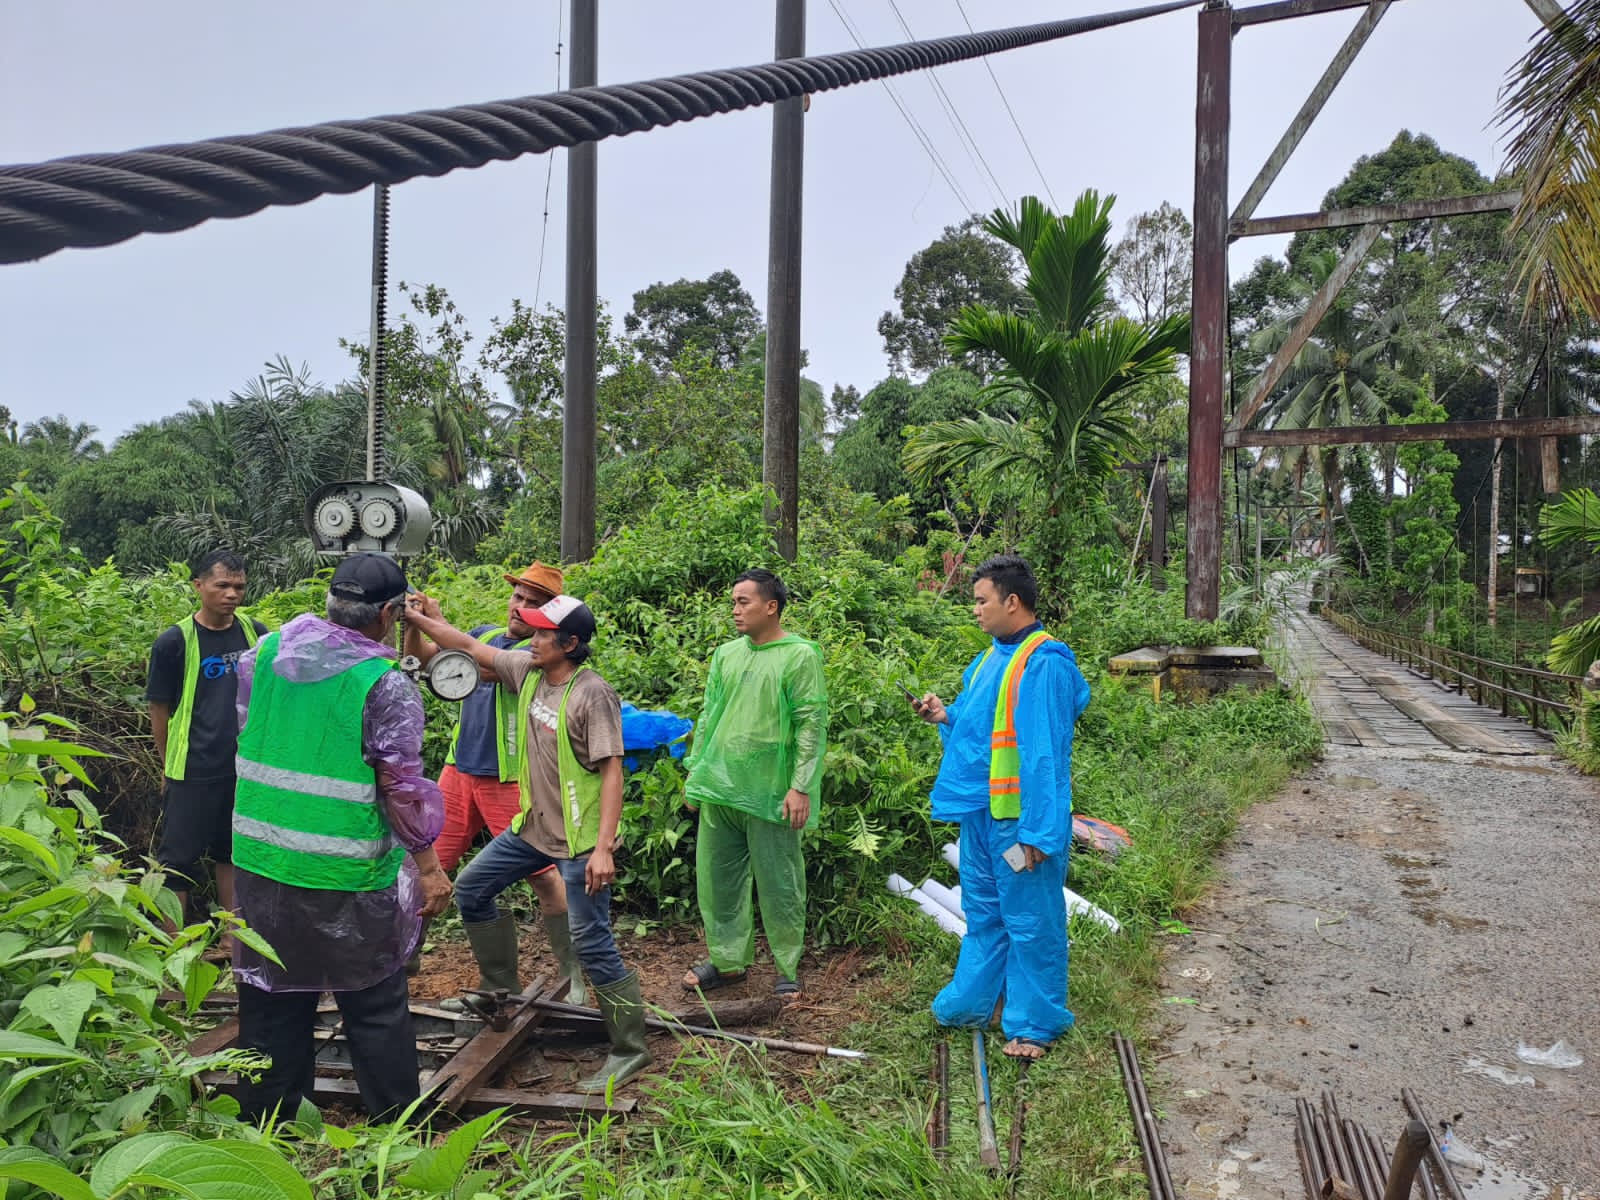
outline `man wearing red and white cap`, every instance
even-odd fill
[[[508,828],[521,810],[518,769],[522,728],[516,719],[517,695],[488,673],[484,682],[463,703],[438,783],[445,802],[445,827],[434,847],[445,870],[453,873],[467,849],[486,826],[492,838]],[[533,630],[519,616],[520,609],[541,607],[563,591],[564,581],[560,569],[535,561],[518,575],[503,575],[512,588],[504,626],[478,625],[467,632],[492,649],[524,649]],[[572,946],[565,887],[553,863],[527,878],[539,902],[545,932],[563,973],[570,981],[569,1002],[587,1005],[587,989]],[[508,970],[515,975],[519,953],[517,924],[509,913],[485,925],[468,924],[465,931],[477,959],[485,968],[479,986],[486,989],[497,986]],[[404,650],[426,664],[440,649],[412,623],[407,624]]]
[[[598,1093],[632,1078],[650,1064],[639,976],[624,967],[610,929],[609,904],[622,804],[623,744],[620,700],[608,682],[586,665],[596,624],[590,608],[571,595],[558,595],[542,606],[519,608],[517,615],[531,630],[526,650],[495,650],[441,620],[433,601],[413,596],[407,615],[438,646],[466,651],[518,696],[517,720],[523,743],[518,768],[520,811],[510,826],[473,860],[456,881],[456,896],[464,921],[472,925],[501,920],[495,897],[518,880],[553,863],[566,884],[572,944],[593,989],[610,1038],[611,1052],[599,1074],[577,1085],[581,1092]],[[514,972],[500,986],[521,990]]]

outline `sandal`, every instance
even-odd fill
[[[800,999],[803,994],[798,979],[780,978],[774,988],[774,995],[786,1003]]]
[[[1052,1043],[1026,1037],[1017,1037],[1010,1040],[1001,1051],[1008,1057],[1018,1060],[1033,1062],[1044,1058],[1052,1048]],[[1039,1053],[1033,1054],[1013,1052],[1013,1047],[1021,1048],[1026,1047],[1038,1049]]]
[[[696,981],[693,985],[685,981],[682,985],[685,991],[695,991],[706,992],[744,982],[748,973],[743,970],[736,972],[721,972],[711,961],[707,960],[694,966],[689,972]]]

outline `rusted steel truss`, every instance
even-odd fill
[[[1228,448],[1318,446],[1357,444],[1388,444],[1418,442],[1560,437],[1600,433],[1600,415],[1590,414],[1563,417],[1444,422],[1419,424],[1395,424],[1316,428],[1228,431],[1223,442]]]
[[[1222,523],[1222,450],[1246,446],[1321,445],[1598,432],[1591,418],[1576,418],[1577,424],[1540,432],[1532,422],[1451,422],[1446,425],[1349,427],[1340,429],[1251,431],[1247,428],[1389,222],[1469,215],[1515,208],[1522,197],[1514,191],[1256,219],[1253,214],[1393,0],[1282,0],[1235,9],[1225,0],[1209,0],[1198,20],[1194,227],[1193,324],[1190,382],[1186,615],[1193,619],[1214,620],[1218,611]],[[1226,381],[1227,245],[1236,238],[1348,226],[1362,226],[1335,270],[1268,365],[1225,432],[1223,410]],[[1253,25],[1356,8],[1365,10],[1235,208],[1227,214],[1232,39],[1235,32]],[[1529,0],[1530,6],[1545,17],[1546,0]],[[1486,431],[1513,425],[1511,432]]]

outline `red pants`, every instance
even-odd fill
[[[447,872],[454,871],[464,853],[485,826],[496,837],[509,826],[520,810],[519,786],[514,782],[502,783],[496,778],[462,774],[452,765],[445,765],[438,781],[444,802],[445,818],[443,830],[434,844],[441,866]],[[553,865],[543,870],[554,870]]]

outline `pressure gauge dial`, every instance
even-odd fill
[[[433,657],[428,665],[426,681],[431,691],[442,700],[457,702],[464,700],[475,691],[480,682],[479,670],[476,662],[472,656],[459,650],[442,650]]]

